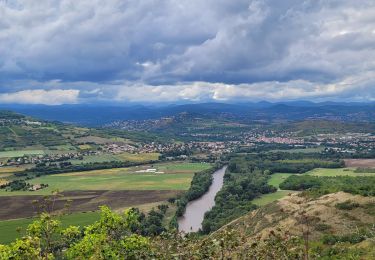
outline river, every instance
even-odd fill
[[[212,208],[215,204],[215,197],[218,191],[222,188],[223,184],[223,179],[227,166],[226,166],[218,170],[213,173],[213,181],[209,189],[204,195],[199,198],[188,203],[186,207],[186,210],[183,216],[178,219],[179,231],[187,233],[192,232],[197,232],[202,226],[202,222],[204,218],[204,214]]]

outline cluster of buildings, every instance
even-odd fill
[[[375,151],[375,136],[370,134],[356,133],[348,133],[346,134],[330,134],[318,135],[316,138],[316,142],[322,145],[327,146],[327,151],[333,151],[343,153],[354,153],[358,151]]]
[[[118,154],[126,152],[134,153],[132,152],[138,152],[138,151],[137,147],[127,144],[121,144],[114,143],[110,144],[106,144],[101,147],[101,150],[106,153],[114,154]]]
[[[9,119],[5,118],[0,118],[0,126],[18,125],[29,125],[40,126],[44,123],[37,121],[32,121],[22,118],[13,118]]]

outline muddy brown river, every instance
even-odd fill
[[[204,218],[204,214],[208,211],[214,206],[215,202],[215,197],[218,191],[222,188],[223,184],[223,179],[227,166],[225,166],[218,170],[213,173],[213,181],[208,191],[204,195],[199,198],[188,203],[186,207],[186,210],[183,216],[178,219],[179,231],[187,233],[192,232],[197,232],[202,226],[202,222]]]

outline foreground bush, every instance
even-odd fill
[[[113,212],[107,207],[101,207],[101,215],[99,220],[91,225],[87,226],[82,229],[80,227],[72,226],[62,230],[60,221],[56,220],[49,213],[42,213],[38,219],[28,226],[26,236],[17,240],[9,245],[0,245],[0,260],[15,259],[119,259],[133,259],[144,258],[151,255],[150,239],[134,233],[139,231],[138,212],[133,209],[126,210],[123,214],[117,214]]]

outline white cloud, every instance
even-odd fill
[[[25,90],[17,92],[0,94],[0,103],[28,104],[37,104],[54,105],[69,104],[73,104],[78,103],[78,99],[80,91],[72,89],[68,90],[54,89],[56,90],[48,90],[37,89],[33,90]]]
[[[46,91],[58,88],[64,90],[81,89],[79,101],[112,100],[152,101],[156,102],[241,99],[269,99],[273,100],[302,98],[311,99],[357,99],[370,100],[375,98],[373,79],[375,72],[375,0],[285,0],[281,1],[265,0],[166,0],[162,1],[110,0],[64,0],[58,1],[0,0],[0,94],[42,89]]]
[[[226,101],[245,100],[256,101],[267,100],[274,101],[303,99],[319,101],[326,100],[356,100],[360,101],[373,100],[375,97],[375,74],[370,75],[359,75],[355,77],[349,77],[337,82],[325,84],[320,84],[314,83],[304,80],[293,80],[285,82],[272,81],[248,84],[235,84],[196,82],[179,83],[174,85],[160,85],[156,86],[143,84],[131,85],[128,84],[113,86],[118,91],[114,99],[118,101],[143,102],[167,102],[190,101]]]

